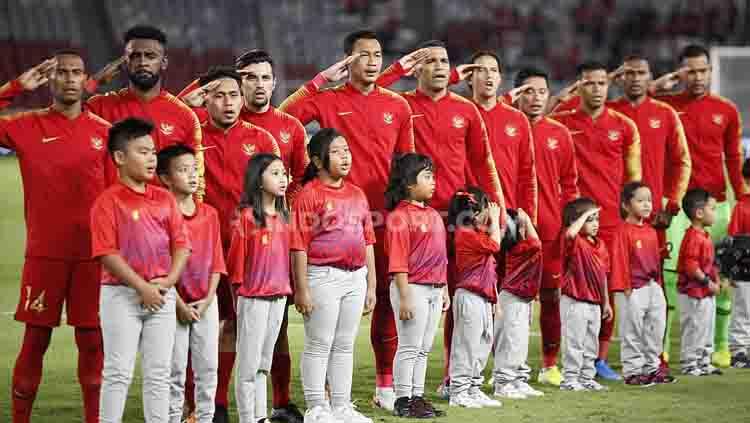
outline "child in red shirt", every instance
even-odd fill
[[[214,400],[217,383],[219,325],[218,305],[214,299],[220,276],[226,272],[220,233],[220,225],[217,211],[208,204],[194,201],[194,195],[198,188],[198,169],[196,155],[193,149],[185,145],[175,144],[160,151],[157,156],[157,173],[163,185],[169,189],[176,198],[189,232],[193,249],[189,260],[177,286],[176,306],[178,322],[176,327],[170,383],[170,419],[174,421],[182,418],[187,372],[192,373],[197,389],[193,404],[197,403],[197,422],[212,421],[214,414]]]
[[[423,398],[428,355],[431,350],[442,312],[448,309],[450,302],[447,290],[447,269],[446,232],[442,218],[437,211],[426,205],[435,192],[435,182],[432,159],[423,155],[410,153],[394,159],[386,194],[386,209],[391,210],[386,222],[385,248],[389,258],[388,272],[391,277],[390,297],[393,310],[398,313],[397,327],[398,345],[394,363],[394,388],[396,399],[394,406],[394,414],[401,417],[432,418],[442,413]]]
[[[156,151],[151,134],[154,128],[151,123],[135,118],[128,118],[113,125],[109,130],[108,149],[118,169],[119,182],[104,191],[97,199],[91,211],[92,243],[92,257],[99,259],[103,267],[100,300],[100,311],[104,351],[103,380],[101,390],[100,422],[121,422],[137,354],[140,349],[143,370],[144,414],[149,421],[168,421],[171,363],[176,325],[175,311],[176,285],[189,257],[191,245],[181,211],[174,197],[169,191],[149,183],[153,178],[156,168]]]
[[[595,381],[596,370],[594,365],[598,350],[598,336],[602,320],[612,320],[612,310],[608,300],[607,278],[609,273],[610,261],[607,249],[603,241],[597,237],[599,226],[599,207],[591,198],[582,197],[567,204],[563,212],[564,234],[564,270],[560,302],[563,346],[563,381],[560,386],[561,390],[574,391],[582,391],[587,390],[602,391],[607,389]]]
[[[643,182],[632,182],[625,185],[621,194],[621,208],[626,221],[618,229],[613,243],[611,280],[608,288],[613,292],[618,313],[618,329],[622,340],[620,353],[625,384],[637,386],[650,386],[657,383],[671,383],[675,381],[660,364],[659,354],[661,353],[666,325],[666,302],[661,283],[661,254],[657,232],[648,222],[653,209],[651,190]]]
[[[680,361],[683,374],[695,376],[722,375],[720,370],[711,365],[711,355],[713,351],[715,320],[715,295],[719,292],[718,271],[714,261],[715,257],[713,243],[706,229],[714,223],[716,216],[716,199],[703,189],[697,188],[688,191],[683,198],[682,204],[684,212],[691,221],[691,225],[685,232],[680,249],[677,268],[681,335],[681,348]]]
[[[500,250],[500,243],[502,239],[500,209],[496,203],[489,202],[487,195],[478,188],[469,187],[455,193],[450,202],[448,220],[448,224],[455,228],[452,238],[457,270],[457,282],[452,309],[454,318],[454,329],[452,339],[449,376],[451,381],[450,406],[473,408],[484,407],[500,407],[501,403],[489,397],[480,390],[483,379],[482,373],[492,348],[493,326],[492,309],[497,300],[497,266],[495,256]]]
[[[743,281],[739,283],[732,281],[733,290],[732,311],[729,329],[729,349],[732,356],[731,363],[733,368],[750,368],[750,281]],[[728,229],[728,235],[733,237],[739,235],[750,236],[750,194],[745,194],[739,198],[733,210]],[[746,185],[750,187],[750,160],[746,160],[743,165],[742,174]]]
[[[241,422],[254,422],[267,419],[267,376],[271,369],[274,346],[278,337],[286,306],[286,297],[292,293],[289,277],[289,234],[288,213],[284,197],[288,186],[288,179],[284,164],[278,156],[261,152],[251,159],[246,171],[244,188],[239,207],[239,221],[233,225],[231,244],[228,255],[229,280],[234,286],[237,299],[237,334],[238,370],[235,385],[238,412]]]
[[[295,308],[304,315],[305,341],[301,363],[303,391],[308,409],[305,414],[305,421],[343,421],[355,423],[373,423],[352,406],[351,393],[353,370],[353,348],[362,315],[371,312],[375,304],[375,266],[373,245],[375,238],[369,205],[363,191],[345,180],[352,167],[352,157],[346,139],[333,129],[323,128],[308,143],[308,154],[311,160],[303,180],[304,186],[295,197],[292,234],[290,243],[295,279]],[[326,397],[325,388],[326,378],[330,383],[331,397],[330,406]]]

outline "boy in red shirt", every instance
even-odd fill
[[[560,306],[562,326],[563,354],[563,381],[560,386],[561,390],[574,391],[582,391],[587,390],[602,391],[607,389],[595,381],[596,370],[594,364],[597,357],[597,343],[602,320],[609,321],[614,317],[608,298],[607,280],[610,266],[609,255],[604,241],[597,237],[599,229],[599,208],[593,200],[582,197],[567,204],[563,213],[565,227],[564,268]]]
[[[98,198],[91,209],[92,245],[92,256],[101,262],[103,269],[101,277],[100,312],[103,339],[104,361],[100,408],[100,423],[121,422],[138,350],[141,350],[143,373],[143,406],[146,421],[167,421],[169,412],[169,380],[175,331],[175,286],[185,266],[191,249],[184,220],[175,199],[167,190],[150,184],[156,169],[156,152],[151,134],[154,128],[151,123],[135,118],[128,118],[112,126],[109,131],[108,149],[118,169],[119,182],[107,189]]]
[[[193,248],[191,256],[177,286],[176,306],[178,322],[175,333],[170,384],[170,421],[178,421],[182,418],[187,368],[193,373],[197,392],[195,400],[198,404],[196,422],[212,422],[214,414],[214,399],[217,383],[219,325],[217,301],[215,297],[220,275],[226,272],[220,234],[220,225],[217,211],[206,203],[194,201],[194,194],[198,187],[198,178],[195,152],[189,147],[178,144],[166,148],[158,153],[157,172],[161,181],[175,196],[188,229]],[[192,364],[188,368],[189,357]]]
[[[715,295],[719,292],[718,271],[715,265],[714,247],[707,229],[716,221],[716,199],[703,189],[697,188],[688,191],[683,198],[683,210],[691,221],[691,225],[686,231],[681,244],[677,266],[681,336],[681,346],[680,361],[683,374],[697,376],[702,376],[714,374],[720,375],[721,371],[710,364],[714,345],[714,331],[716,314],[715,305]]]
[[[729,348],[732,356],[731,365],[736,368],[750,368],[750,359],[748,355],[750,351],[750,283],[743,281],[740,283],[733,283],[733,306],[729,329]],[[738,201],[733,210],[728,229],[728,236],[750,235],[750,194],[744,194]],[[746,160],[743,165],[742,174],[746,185],[750,185],[750,160]]]

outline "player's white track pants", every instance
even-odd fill
[[[395,318],[398,337],[398,344],[393,366],[393,375],[394,389],[396,398],[404,397],[423,396],[427,367],[428,356],[431,351],[442,313],[442,307],[443,303],[442,294],[444,287],[418,284],[409,284],[410,298],[414,312],[414,317],[410,320],[404,321],[399,318],[400,296],[396,283],[391,281],[390,296]]]
[[[485,298],[467,290],[460,288],[455,292],[452,308],[454,319],[454,328],[451,343],[450,369],[451,395],[455,395],[468,390],[473,386],[479,388],[483,381],[482,373],[487,362],[492,347],[493,331],[492,304]]]
[[[596,372],[594,364],[598,353],[599,333],[601,325],[601,305],[576,300],[563,294],[560,300],[560,305],[563,353],[562,352],[563,375],[563,382],[567,384],[576,383],[585,383],[594,379]]]
[[[274,348],[280,329],[286,305],[286,296],[269,299],[240,297],[237,304],[237,374],[235,384],[235,394],[240,423],[255,423],[259,420],[267,417],[267,376],[271,368]]]
[[[215,406],[214,402],[217,385],[219,325],[218,306],[215,297],[199,321],[188,324],[177,323],[175,335],[175,343],[173,351],[170,384],[170,423],[178,423],[182,421],[183,408],[189,351],[194,376],[195,388],[196,419],[198,423],[211,423],[213,419]]]
[[[615,292],[615,298],[618,320],[618,329],[621,339],[621,349],[620,353],[624,377],[655,373],[659,369],[660,361],[659,356],[662,351],[666,322],[666,303],[662,287],[656,281],[652,281],[640,288],[632,290],[628,297],[622,292]]]
[[[304,348],[301,361],[302,385],[307,409],[326,405],[325,386],[327,371],[331,392],[331,406],[335,408],[350,404],[353,367],[353,350],[362,315],[367,288],[367,267],[350,272],[332,267],[309,265],[307,275],[314,309],[304,321],[305,335]]]
[[[169,418],[169,381],[176,323],[175,306],[176,293],[174,287],[165,295],[166,303],[156,312],[145,311],[142,306],[140,297],[136,290],[127,286],[104,285],[101,289],[100,298],[100,310],[104,355],[104,362],[100,401],[100,423],[117,423],[121,422],[138,352],[140,351],[143,379],[143,399],[144,419],[146,423],[167,423]]]
[[[531,370],[526,363],[528,355],[528,347],[530,332],[530,321],[532,309],[532,302],[514,295],[506,291],[501,291],[498,298],[501,308],[501,312],[495,322],[494,370],[493,370],[495,386],[499,386],[519,380],[528,382]]]
[[[704,369],[710,365],[714,346],[715,316],[716,316],[715,297],[711,296],[700,299],[683,294],[679,294],[681,341],[680,363],[683,372],[695,368]]]
[[[733,288],[733,300],[732,313],[729,331],[729,348],[733,356],[740,353],[750,354],[750,282],[746,281],[736,282],[736,287]]]

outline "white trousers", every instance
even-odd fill
[[[700,299],[683,294],[679,294],[681,337],[681,346],[680,363],[683,371],[689,371],[695,368],[704,369],[710,366],[714,345],[715,320],[716,314],[715,297],[711,296]]]
[[[733,356],[741,353],[750,354],[750,282],[746,281],[736,283],[737,287],[733,288],[733,302],[731,320],[729,330],[729,348]]]
[[[181,423],[185,392],[184,387],[187,374],[188,351],[190,355],[195,385],[196,418],[198,423],[211,423],[213,419],[215,406],[215,396],[217,385],[219,324],[218,307],[215,297],[199,321],[188,324],[177,322],[172,360],[172,366],[170,382],[170,423]]]
[[[240,423],[254,423],[258,420],[267,417],[267,376],[271,368],[274,348],[280,329],[286,305],[286,297],[280,297],[271,299],[239,297],[237,305],[237,340],[236,344],[237,358],[237,377],[235,383],[235,393],[238,413]]]
[[[598,353],[598,338],[601,325],[601,305],[580,301],[562,294],[560,301],[561,325],[563,351],[562,355],[563,373],[563,382],[567,384],[576,383],[585,383],[594,379],[596,372],[594,364]]]
[[[144,417],[145,423],[167,423],[169,419],[169,406],[171,359],[174,345],[176,324],[175,311],[176,290],[170,289],[165,296],[166,302],[157,312],[149,312],[143,308],[140,297],[136,290],[127,286],[104,285],[101,289],[100,298],[100,311],[104,356],[103,374],[100,399],[100,423],[117,423],[121,422],[138,352],[140,351],[143,380],[142,388]]]
[[[493,329],[492,304],[483,297],[467,290],[459,288],[455,293],[452,307],[454,319],[454,329],[451,344],[451,352],[449,373],[451,384],[451,395],[459,394],[473,387],[480,388],[483,381],[482,374],[486,365],[492,346]]]
[[[427,367],[428,356],[431,351],[441,316],[443,303],[442,294],[444,287],[415,284],[408,284],[410,300],[414,309],[414,317],[410,320],[404,321],[399,318],[400,300],[400,295],[395,282],[391,282],[390,291],[390,296],[395,318],[398,337],[398,344],[393,366],[393,384],[396,398],[405,397],[423,396]]]
[[[520,380],[524,382],[528,382],[531,370],[526,363],[528,355],[528,347],[530,331],[530,321],[532,309],[532,302],[505,291],[501,291],[498,298],[502,312],[498,316],[495,322],[494,375],[495,386],[500,386]]]
[[[353,352],[363,310],[367,287],[367,267],[351,272],[331,267],[310,266],[307,273],[314,309],[304,321],[305,335],[304,347],[301,361],[302,385],[307,408],[326,405],[325,388],[327,371],[331,392],[331,407],[340,407],[351,403],[351,394],[353,367]]]
[[[657,283],[653,281],[640,288],[632,290],[630,296],[626,296],[623,292],[615,292],[615,298],[618,320],[618,329],[621,339],[621,349],[620,353],[624,376],[650,375],[659,369],[660,361],[659,356],[663,348],[663,341],[666,325],[666,302],[662,287]]]

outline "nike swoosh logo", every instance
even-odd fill
[[[581,134],[585,131],[570,131],[571,136],[572,135]]]
[[[412,118],[420,117],[424,117],[424,114],[414,114],[413,113]]]
[[[340,116],[343,116],[352,114],[353,112],[349,111],[351,112],[340,112],[336,113]]]
[[[678,111],[677,114],[679,115],[686,114],[686,112],[680,111]]]
[[[215,146],[202,146],[197,150],[202,151],[203,151],[214,148],[217,148],[217,146],[213,145]]]
[[[42,143],[48,143],[56,140],[62,138],[59,136],[55,136],[57,137],[46,137],[42,138]]]

